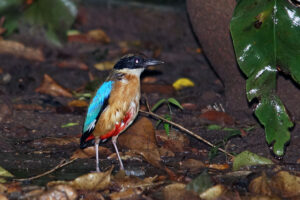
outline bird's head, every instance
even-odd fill
[[[137,75],[140,75],[148,66],[152,66],[162,64],[165,62],[161,61],[155,59],[149,58],[144,57],[146,56],[138,55],[128,55],[123,57],[115,64],[114,69],[115,70],[121,71],[127,73],[133,73]]]

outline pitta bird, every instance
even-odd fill
[[[119,60],[115,65],[105,82],[101,85],[92,99],[88,108],[83,128],[83,133],[80,140],[80,148],[84,148],[94,144],[96,153],[96,171],[100,173],[99,162],[99,157],[98,148],[100,141],[104,141],[111,137],[120,165],[120,169],[124,171],[124,166],[120,157],[117,145],[117,141],[118,135],[125,131],[132,123],[138,114],[139,108],[139,103],[141,95],[140,88],[140,74],[149,66],[163,64],[163,62],[158,60],[146,58],[140,55],[127,55]]]

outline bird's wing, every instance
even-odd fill
[[[103,83],[99,89],[98,89],[89,106],[83,128],[83,133],[81,137],[80,143],[80,147],[83,148],[88,145],[85,144],[95,128],[95,126],[99,117],[108,104],[108,100],[114,83],[113,81],[108,81]]]

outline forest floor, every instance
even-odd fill
[[[145,100],[152,106],[161,99],[175,98],[185,108],[182,110],[173,105],[171,114],[167,105],[163,105],[154,112],[162,116],[167,114],[171,115],[172,121],[199,135],[235,155],[246,150],[268,158],[287,170],[297,170],[298,152],[296,136],[288,148],[286,156],[280,161],[274,158],[265,141],[264,131],[253,116],[242,118],[226,113],[226,100],[223,95],[224,89],[221,81],[209,65],[201,49],[194,36],[184,7],[175,7],[151,6],[147,7],[107,4],[84,5],[80,9],[81,16],[73,28],[83,33],[101,28],[111,40],[105,44],[71,39],[60,48],[52,47],[40,37],[21,33],[13,36],[8,40],[14,40],[22,43],[27,47],[41,50],[44,57],[43,61],[36,61],[11,54],[0,54],[0,165],[13,174],[15,179],[31,177],[52,169],[64,160],[74,159],[71,163],[60,168],[50,174],[34,180],[25,180],[19,185],[10,183],[11,190],[5,194],[11,199],[34,198],[27,193],[38,190],[44,195],[44,186],[52,180],[72,180],[95,169],[95,158],[91,155],[87,155],[79,149],[79,140],[86,109],[85,101],[76,101],[79,97],[96,89],[95,84],[104,81],[110,70],[98,69],[106,63],[108,68],[125,53],[137,52],[166,61],[164,65],[151,68],[142,74],[142,109],[146,109]],[[248,184],[252,179],[244,174],[233,181],[226,179],[227,173],[231,172],[232,157],[220,152],[215,154],[212,147],[173,126],[168,138],[162,125],[156,127],[157,119],[141,112],[132,127],[118,138],[126,173],[139,177],[144,185],[147,178],[157,176],[155,180],[147,181],[148,186],[138,191],[134,190],[129,199],[171,199],[173,189],[165,187],[172,182],[180,182],[184,186],[206,169],[216,183],[227,185],[231,192],[228,198],[237,195],[236,190],[242,196],[248,193]],[[113,175],[117,174],[119,167],[111,141],[101,144],[100,163],[102,171],[108,171],[114,164]],[[117,193],[120,189],[112,186],[108,189],[88,194],[83,189],[78,193],[82,198],[89,199],[114,198],[113,192]],[[41,85],[45,84],[45,73],[66,90],[60,96],[52,95],[49,84],[42,90]],[[180,78],[189,78],[195,85],[178,90],[171,85]],[[181,195],[190,196],[197,200],[199,197],[193,193],[176,194],[179,200]],[[259,175],[262,168],[251,169],[252,174]],[[223,113],[210,108],[215,106],[219,108],[224,108]],[[146,136],[138,134],[142,125]],[[182,185],[176,185],[175,190],[182,190]],[[96,63],[103,64],[95,68]],[[265,169],[272,171],[273,167]],[[146,152],[148,144],[150,149]]]

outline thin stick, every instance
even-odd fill
[[[13,179],[16,181],[28,181],[40,178],[41,177],[45,176],[57,170],[58,169],[70,164],[71,163],[78,159],[79,158],[76,158],[72,159],[68,161],[67,161],[64,159],[56,166],[50,170],[38,175],[32,177],[19,179]]]
[[[181,130],[196,138],[210,146],[214,148],[217,148],[216,146],[207,140],[193,132],[176,123],[166,119],[161,116],[154,113],[150,111],[149,112],[147,111],[140,110],[140,112],[145,114],[150,115],[156,118],[168,123]],[[219,147],[218,148],[218,150],[222,152],[231,157],[233,157],[235,156],[225,150]],[[149,109],[148,105],[147,106]]]

